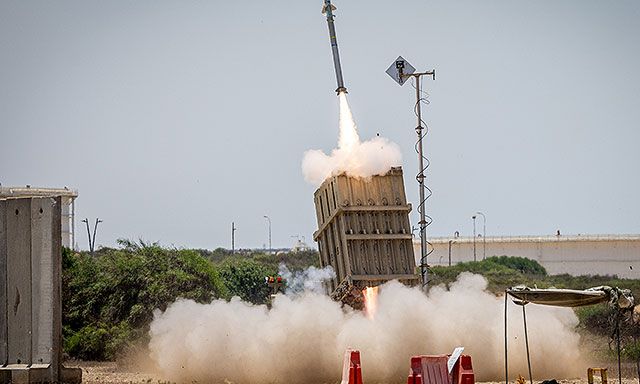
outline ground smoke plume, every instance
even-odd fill
[[[313,266],[307,268],[301,271],[290,271],[283,262],[279,266],[278,275],[282,277],[286,280],[286,295],[297,295],[305,293],[313,293],[322,294],[324,291],[323,283],[335,277],[335,273],[331,265],[321,269]]]
[[[151,327],[150,350],[163,378],[179,382],[226,382],[254,384],[281,383],[339,382],[342,356],[347,346],[361,350],[364,382],[406,383],[410,355],[450,353],[456,346],[465,346],[465,353],[472,355],[477,380],[500,380],[503,370],[503,300],[485,291],[487,282],[483,277],[465,273],[447,290],[441,287],[432,288],[428,298],[417,289],[392,282],[381,286],[375,318],[369,319],[360,312],[344,309],[324,295],[310,293],[295,297],[277,296],[270,311],[264,306],[252,306],[236,298],[228,302],[219,300],[205,305],[186,300],[178,300],[163,313],[156,311]],[[578,348],[579,336],[572,330],[578,320],[570,309],[529,305],[527,309],[527,318],[534,376],[548,378],[574,377],[581,369]],[[527,375],[522,328],[522,313],[520,307],[510,304],[510,373]]]
[[[379,136],[361,143],[354,120],[344,93],[339,94],[340,109],[339,132],[338,148],[333,150],[329,156],[320,150],[310,150],[305,152],[302,164],[302,169],[305,179],[312,184],[319,185],[329,176],[344,173],[353,177],[368,177],[385,174],[392,167],[401,165],[401,152],[398,145],[385,138]]]

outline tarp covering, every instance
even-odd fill
[[[507,293],[511,296],[517,299],[524,304],[529,303],[565,307],[576,307],[590,305],[602,302],[606,302],[610,300],[610,295],[602,287],[592,288],[585,290],[555,289],[556,288],[542,289],[532,288],[521,286],[508,289]]]
[[[620,355],[620,340],[619,323],[621,318],[619,314],[626,310],[632,310],[635,322],[636,311],[640,306],[634,306],[634,298],[630,290],[606,286],[595,287],[584,290],[560,289],[553,288],[545,289],[531,288],[524,286],[517,286],[506,290],[504,319],[505,323],[504,331],[505,365],[505,384],[509,382],[508,358],[507,315],[508,296],[514,298],[514,303],[522,306],[523,317],[529,375],[530,382],[533,383],[528,342],[525,304],[529,303],[565,307],[576,307],[608,302],[610,306],[616,309],[618,315],[616,317],[618,364],[619,381],[621,382]],[[640,320],[640,310],[636,315]]]

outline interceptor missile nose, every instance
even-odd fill
[[[324,3],[323,3],[321,12],[324,14],[327,12],[327,6],[326,2]],[[331,11],[335,11],[337,8],[332,4],[330,4]]]

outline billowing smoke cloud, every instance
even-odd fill
[[[279,264],[279,270],[278,274],[286,280],[286,295],[296,295],[308,292],[320,294],[324,293],[323,283],[335,277],[335,273],[331,265],[321,269],[313,266],[301,271],[290,271],[284,263]]]
[[[427,298],[419,289],[406,287],[394,281],[381,286],[375,318],[369,319],[360,312],[344,308],[324,295],[309,293],[292,297],[281,295],[276,298],[271,309],[245,303],[236,298],[228,302],[218,300],[208,304],[200,304],[187,300],[178,300],[163,313],[156,312],[151,327],[150,350],[163,378],[180,382],[226,382],[254,384],[281,383],[338,382],[341,374],[341,359],[347,346],[361,350],[364,382],[406,383],[410,356],[418,354],[441,354],[450,352],[457,346],[463,346],[472,357],[477,380],[499,380],[503,373],[503,322],[504,300],[486,291],[486,280],[479,275],[463,274],[449,289],[434,287]],[[578,319],[570,309],[530,305],[526,308],[533,373],[539,378],[575,377],[582,369],[578,346],[579,336],[573,331]],[[521,307],[509,304],[509,319],[510,373],[527,375]]]
[[[329,156],[320,150],[310,150],[305,152],[302,164],[302,170],[306,181],[315,185],[320,185],[328,176],[344,173],[350,176],[367,178],[376,175],[384,175],[392,167],[401,165],[402,156],[399,146],[385,138],[378,136],[370,140],[361,143],[354,120],[344,93],[339,94],[340,109],[339,132],[338,148],[334,149]]]

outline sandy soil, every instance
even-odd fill
[[[67,367],[78,367],[82,369],[82,379],[83,383],[92,384],[122,384],[145,383],[166,383],[150,373],[141,370],[134,367],[124,366],[115,362],[69,361],[64,364]]]

